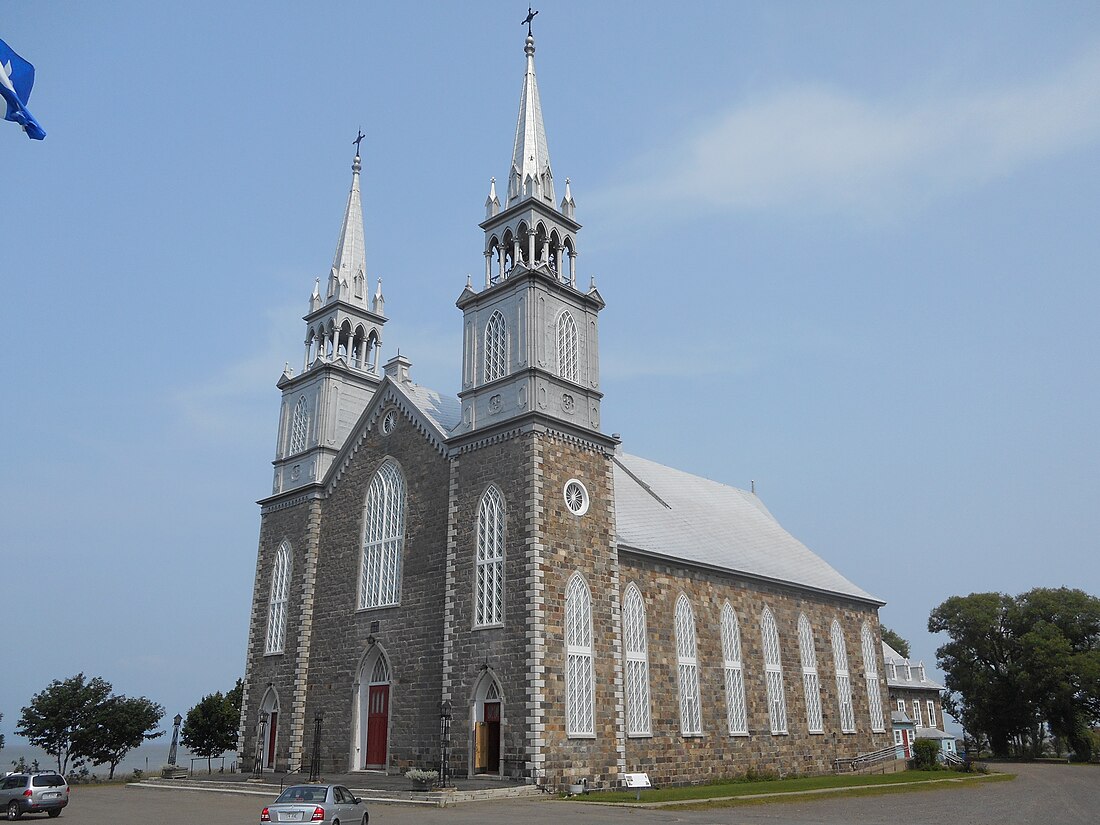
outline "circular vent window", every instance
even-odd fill
[[[564,490],[564,500],[569,510],[575,515],[580,516],[585,514],[589,508],[590,498],[587,489],[579,480],[572,479],[566,483]]]
[[[396,428],[397,418],[395,410],[390,410],[385,416],[382,423],[382,434],[388,434],[390,433]]]

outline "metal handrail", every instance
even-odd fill
[[[854,771],[896,758],[896,744],[873,752],[864,753],[851,758],[835,759],[833,764],[835,772],[839,772],[845,767]]]

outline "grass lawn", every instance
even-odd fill
[[[761,781],[734,781],[717,784],[682,786],[641,790],[641,803],[702,801],[724,798],[748,797],[763,794],[798,794],[828,790],[852,789],[853,794],[892,792],[895,788],[877,786],[910,785],[914,783],[941,783],[951,780],[967,780],[981,777],[981,774],[964,774],[954,771],[942,770],[938,771],[909,771],[887,774],[863,775],[833,775]],[[571,798],[576,801],[589,802],[637,802],[636,791],[601,791]],[[1003,774],[992,778],[1011,779],[1011,775]]]

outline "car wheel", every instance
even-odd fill
[[[7,807],[6,811],[7,819],[11,821],[20,819],[21,815],[21,811],[18,802],[14,800],[12,800]]]
[[[58,817],[61,813],[61,809],[55,809],[47,811],[49,818],[54,818]]]
[[[368,825],[369,817],[369,815],[366,811],[363,816],[362,823],[362,825]]]

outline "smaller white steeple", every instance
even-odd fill
[[[575,208],[575,202],[571,193],[571,188],[570,179],[566,178],[566,184],[565,193],[560,205],[560,210],[563,215],[569,218],[574,218]]]
[[[486,211],[486,218],[490,218],[499,213],[501,205],[496,192],[495,180],[495,176],[491,178],[490,191],[485,203]]]

